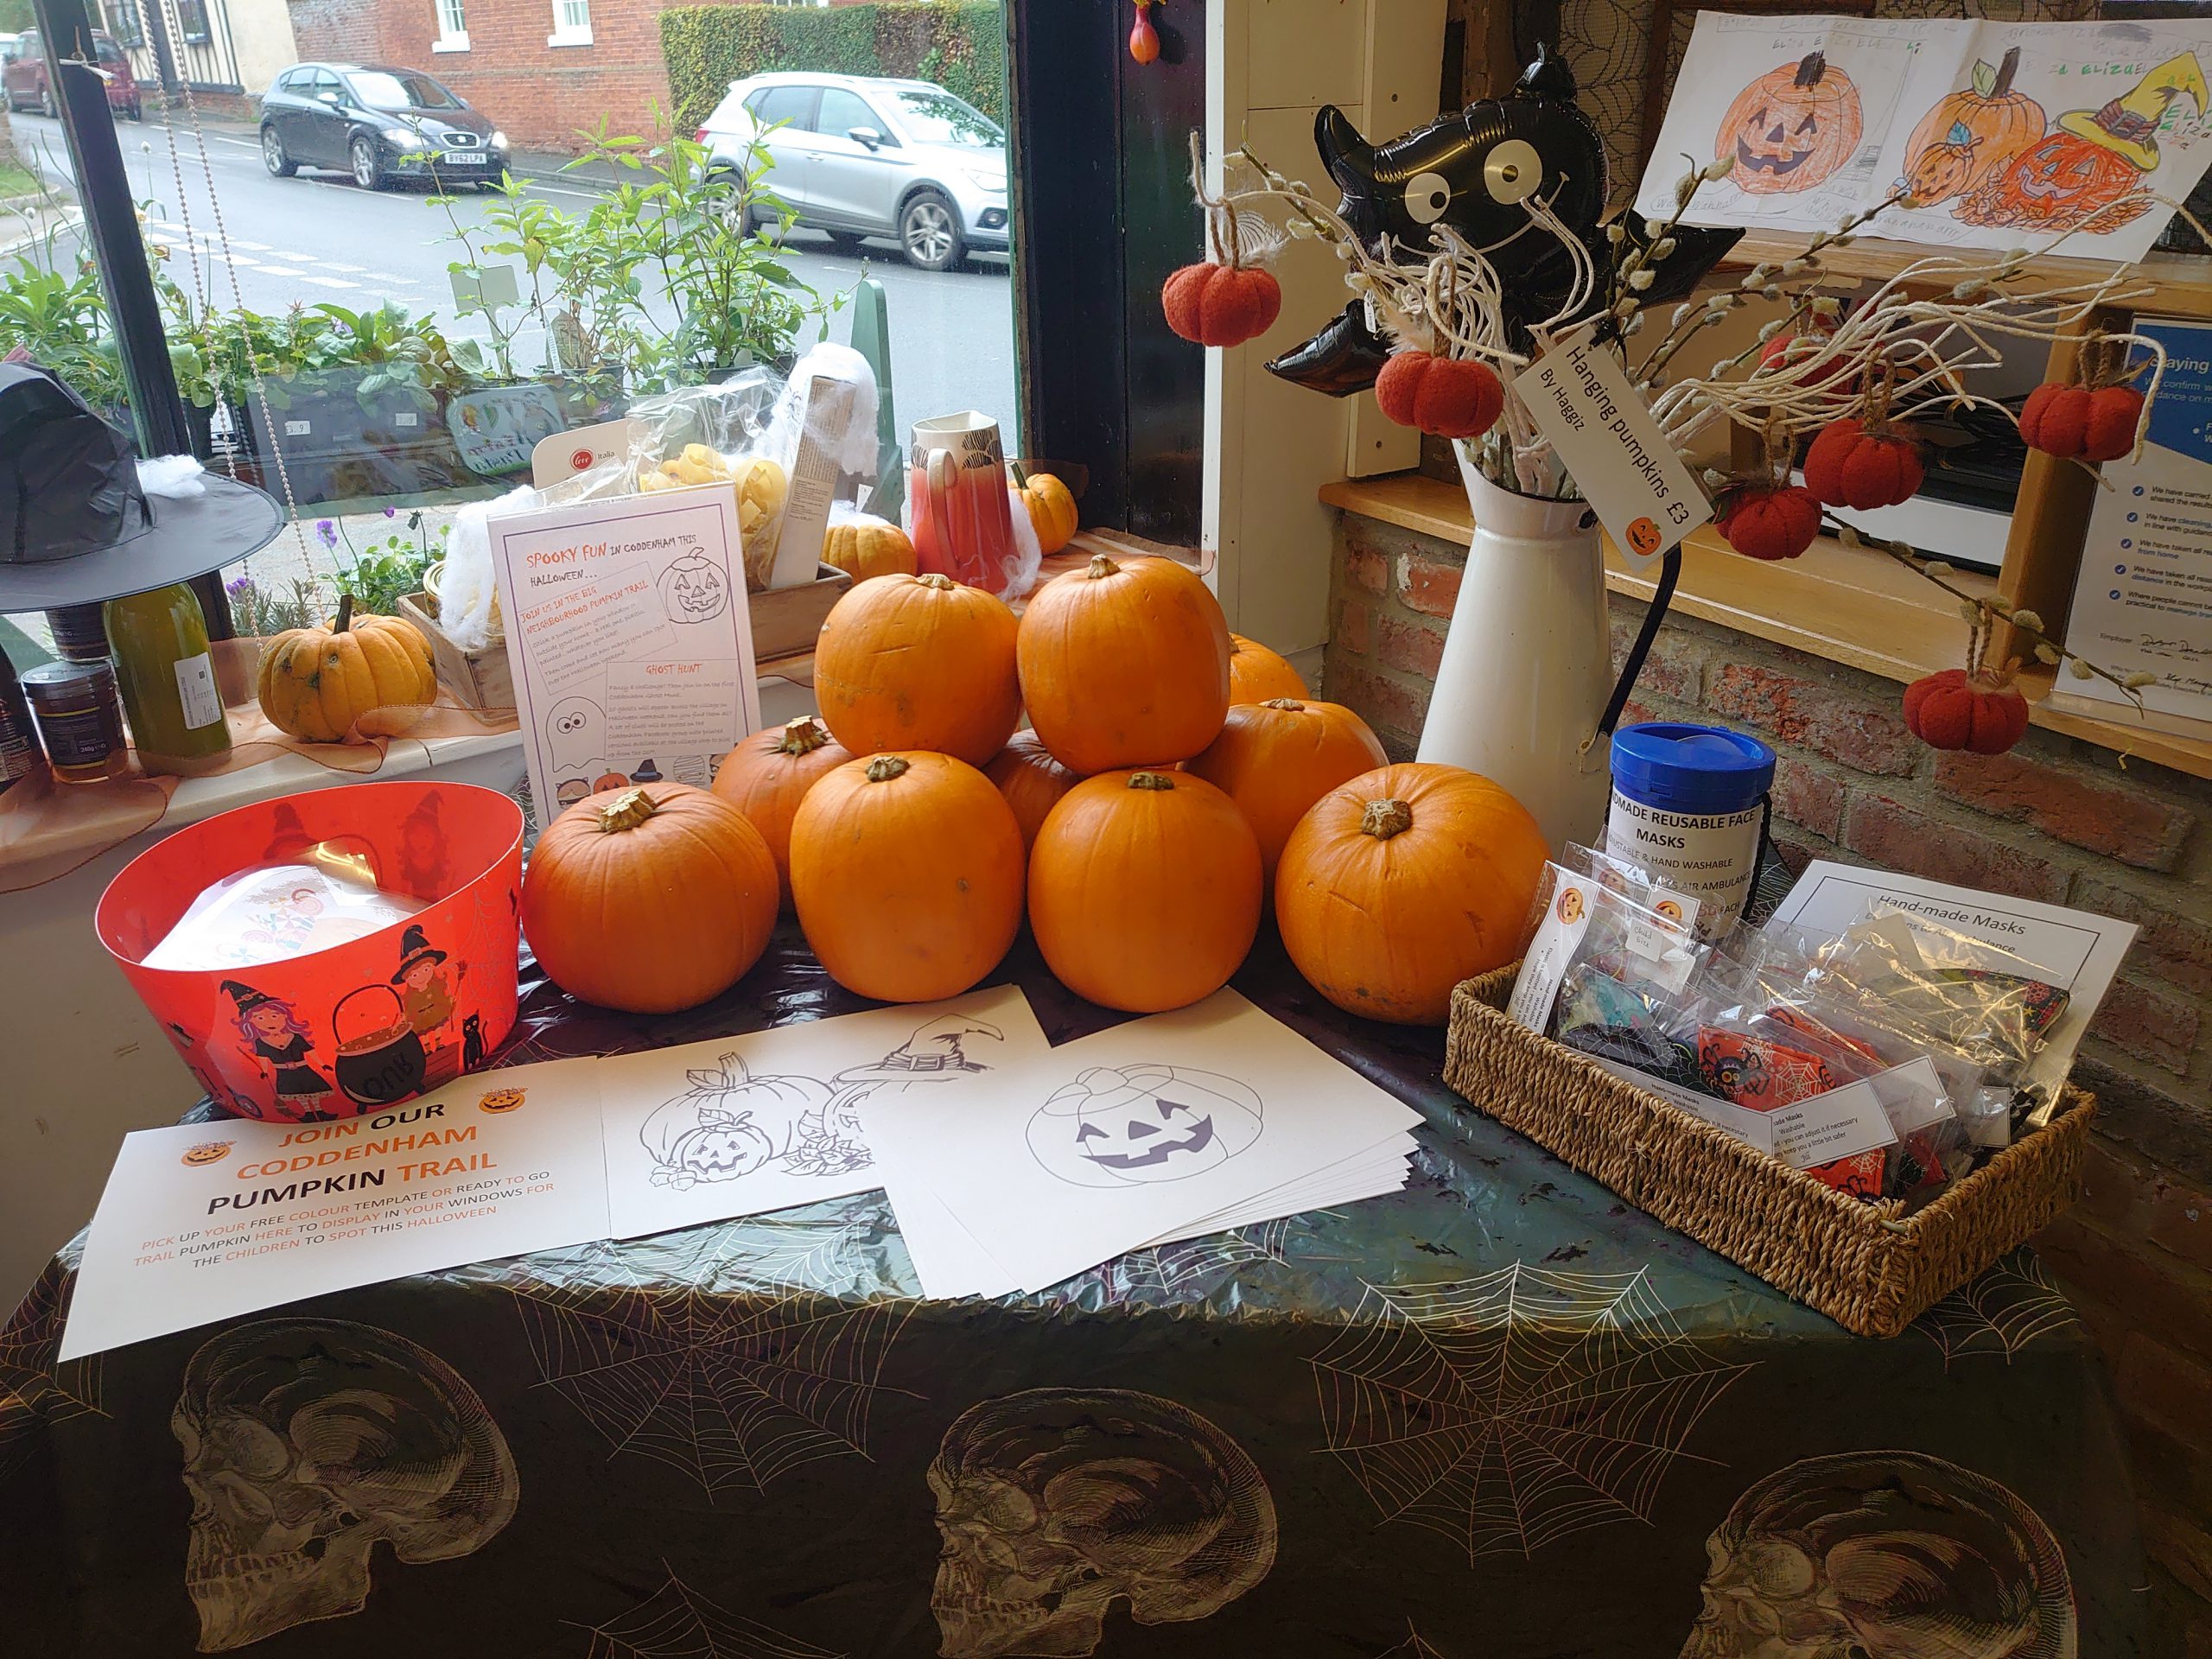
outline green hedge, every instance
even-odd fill
[[[823,8],[734,4],[673,8],[661,12],[662,41],[678,130],[691,130],[703,122],[734,80],[772,71],[810,71],[917,78],[937,82],[1002,123],[1005,105],[1004,11],[1001,0],[896,0],[893,3]]]

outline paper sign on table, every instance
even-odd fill
[[[1228,989],[1189,1008],[1133,1021],[1053,1049],[1046,1061],[973,1079],[957,1113],[915,1113],[874,1098],[861,1103],[861,1119],[877,1157],[898,1175],[889,1186],[894,1210],[908,1184],[925,1186],[1021,1288],[1039,1289],[1148,1242],[1210,1230],[1211,1218],[1384,1148],[1392,1153],[1420,1116]]]
[[[432,1270],[588,1242],[608,1236],[596,1061],[569,1060],[476,1073],[386,1112],[315,1124],[235,1121],[156,1128],[127,1135],[90,1228],[60,1351],[64,1360],[317,1295]]]
[[[936,1116],[960,1110],[970,1081],[1046,1057],[1050,1046],[1020,988],[1007,986],[928,1005],[892,1007],[646,1052],[610,1057],[600,1062],[611,1236],[624,1239],[834,1198],[883,1185],[885,1178],[858,1115],[862,1101]]]
[[[1711,508],[1702,491],[1639,393],[1629,383],[1617,346],[1592,345],[1592,329],[1586,327],[1548,352],[1516,378],[1515,389],[1630,567],[1640,569],[1711,518]]]
[[[537,823],[541,824],[610,779],[708,785],[721,755],[761,721],[734,492],[721,483],[492,517],[487,524]]]

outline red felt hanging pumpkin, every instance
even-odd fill
[[[1738,485],[1726,494],[1718,523],[1719,531],[1734,550],[1751,557],[1770,562],[1798,557],[1819,535],[1821,503],[1808,488],[1765,482]]]
[[[1883,423],[1847,416],[1823,427],[1807,450],[1802,470],[1806,486],[1822,504],[1865,511],[1897,505],[1911,498],[1921,487],[1924,473],[1916,443]]]
[[[1388,419],[1436,436],[1450,439],[1471,438],[1486,432],[1497,420],[1503,408],[1503,389],[1496,373],[1486,364],[1408,350],[1395,353],[1380,372],[1374,388],[1378,405]]]
[[[1819,357],[1840,325],[1834,320],[1815,316],[1807,321],[1802,333],[1779,333],[1765,342],[1759,353],[1759,365],[1762,370],[1787,370]],[[1852,359],[1839,353],[1812,372],[1802,382],[1809,387],[1822,388],[1848,378],[1854,372]]]
[[[1258,336],[1273,325],[1280,312],[1282,295],[1275,276],[1264,269],[1207,261],[1182,267],[1168,276],[1162,289],[1162,309],[1171,330],[1182,339],[1209,346],[1235,346]]]
[[[2094,388],[2081,385],[2047,383],[2036,388],[2025,401],[2018,424],[2023,441],[2031,448],[2057,457],[2101,461],[2120,459],[2133,451],[2144,409],[2144,394],[2131,385],[2113,385]]]
[[[1994,755],[2008,751],[2020,741],[2029,725],[2030,711],[2025,699],[2011,679],[1955,667],[1924,677],[1906,687],[1902,703],[1907,728],[1931,747]]]

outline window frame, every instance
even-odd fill
[[[549,48],[588,47],[594,44],[589,0],[550,0],[554,31],[546,38]],[[572,8],[582,12],[582,23],[573,22],[569,15]]]
[[[846,138],[850,126],[864,124],[872,127],[882,135],[885,147],[898,147],[899,140],[894,130],[887,124],[884,116],[868,98],[849,87],[823,85],[815,88],[816,102],[809,129],[817,135]],[[858,104],[869,116],[868,121],[832,129],[823,125],[823,111],[831,95],[843,96]]]
[[[470,41],[467,23],[466,0],[431,0],[435,21],[438,32],[429,48],[435,54],[470,51]]]

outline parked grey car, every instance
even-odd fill
[[[798,226],[827,231],[840,245],[853,249],[869,235],[894,238],[912,264],[930,270],[953,270],[973,250],[1006,251],[1010,245],[1005,137],[996,122],[943,87],[926,81],[823,73],[775,73],[736,80],[697,135],[712,148],[712,167],[740,169],[756,140],[774,161],[765,187],[796,214]]]

